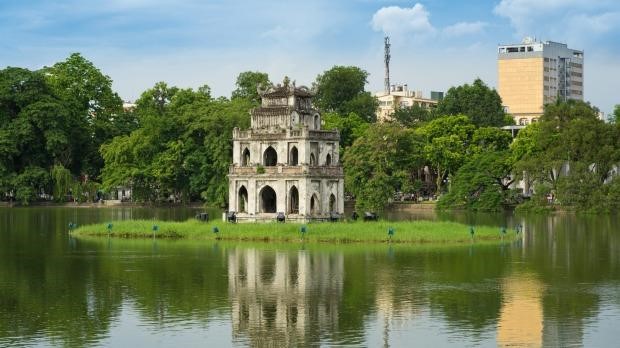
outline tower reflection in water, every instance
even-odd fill
[[[254,249],[237,249],[230,252],[228,258],[228,276],[233,338],[237,341],[249,341],[251,346],[302,345],[319,341],[322,336],[337,331],[338,321],[338,305],[342,297],[344,270],[344,259],[342,254],[309,253],[303,250],[295,251],[279,251],[271,252]]]

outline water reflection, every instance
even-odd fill
[[[304,250],[293,252],[278,251],[271,253],[252,248],[248,249],[237,248],[230,251],[228,257],[228,279],[231,304],[233,339],[246,341],[252,346],[297,346],[319,341],[320,335],[336,330],[339,317],[338,305],[342,296],[344,267],[343,254],[310,253]]]
[[[178,345],[181,339],[184,346],[314,346],[409,346],[414,343],[424,346],[572,346],[614,346],[617,342],[617,326],[620,316],[620,219],[613,217],[577,217],[572,215],[547,217],[491,216],[484,218],[525,227],[517,240],[505,240],[505,244],[488,246],[474,244],[451,248],[417,247],[398,245],[288,245],[217,243],[160,240],[72,239],[66,233],[67,222],[107,221],[117,212],[103,210],[21,209],[0,211],[0,346],[124,346],[139,343],[151,346]],[[194,215],[192,211],[145,211],[121,214],[149,218],[157,214],[177,219]]]

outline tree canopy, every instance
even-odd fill
[[[437,113],[441,115],[455,115],[460,114],[467,115],[473,123],[478,126],[503,126],[508,122],[503,108],[501,99],[496,90],[489,88],[481,79],[476,79],[471,85],[466,84],[456,87],[451,87],[447,92],[442,100],[438,104]]]
[[[354,66],[335,66],[319,75],[318,75],[313,86],[316,90],[315,103],[323,112],[335,112],[341,115],[347,115],[352,112],[370,122],[376,121],[376,111],[378,107],[378,101],[371,93],[364,90],[369,75],[366,71]]]
[[[271,84],[267,73],[264,73],[256,71],[246,71],[239,74],[236,80],[236,89],[232,93],[232,98],[243,98],[255,103],[260,103],[260,97],[258,93],[257,88],[259,85],[266,86]]]

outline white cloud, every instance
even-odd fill
[[[494,13],[499,16],[508,18],[515,29],[517,35],[529,34],[530,31],[538,31],[542,29],[549,28],[547,30],[553,32],[555,27],[560,26],[567,28],[562,23],[567,21],[574,22],[580,29],[583,23],[575,21],[585,13],[598,13],[595,17],[608,12],[610,8],[618,7],[616,2],[608,0],[590,0],[586,1],[580,0],[502,0],[494,7]]]
[[[570,21],[570,28],[577,28],[592,33],[602,34],[610,31],[620,26],[620,12],[609,12],[607,13],[593,15],[581,14],[573,16]]]
[[[411,34],[420,37],[435,33],[435,29],[431,24],[429,20],[429,13],[422,4],[416,3],[412,8],[404,8],[396,6],[383,7],[374,14],[372,20],[372,26],[375,31],[381,31],[389,35],[398,35]]]
[[[456,37],[461,36],[481,33],[488,24],[485,22],[478,21],[474,22],[459,22],[444,28],[443,33],[447,36]]]

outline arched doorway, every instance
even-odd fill
[[[325,165],[328,166],[332,165],[331,164],[331,155],[329,154],[327,154],[326,159]]]
[[[276,213],[276,194],[274,190],[269,186],[265,186],[261,191],[259,196],[260,198],[260,213]]]
[[[311,215],[317,215],[320,211],[319,200],[316,194],[313,194],[311,198],[310,205],[310,211]]]
[[[314,153],[311,153],[310,156],[310,166],[315,166],[316,164],[316,159]]]
[[[238,193],[237,206],[237,212],[246,213],[247,213],[248,193],[247,188],[246,190],[245,186],[241,186]]]
[[[319,130],[320,128],[320,120],[319,115],[315,115],[314,118],[314,128],[315,130]]]
[[[299,196],[298,189],[294,186],[292,186],[289,192],[289,206],[288,213],[293,214],[298,214],[299,212]]]
[[[298,151],[295,145],[291,148],[289,160],[289,165],[293,165],[294,166],[298,164]]]
[[[332,212],[337,212],[336,199],[335,195],[333,194],[331,194],[329,198],[329,211]]]
[[[250,163],[250,152],[248,148],[245,148],[242,153],[242,166],[248,166]]]
[[[266,166],[276,166],[277,162],[277,153],[273,147],[269,146],[265,151],[263,157],[263,164]]]

